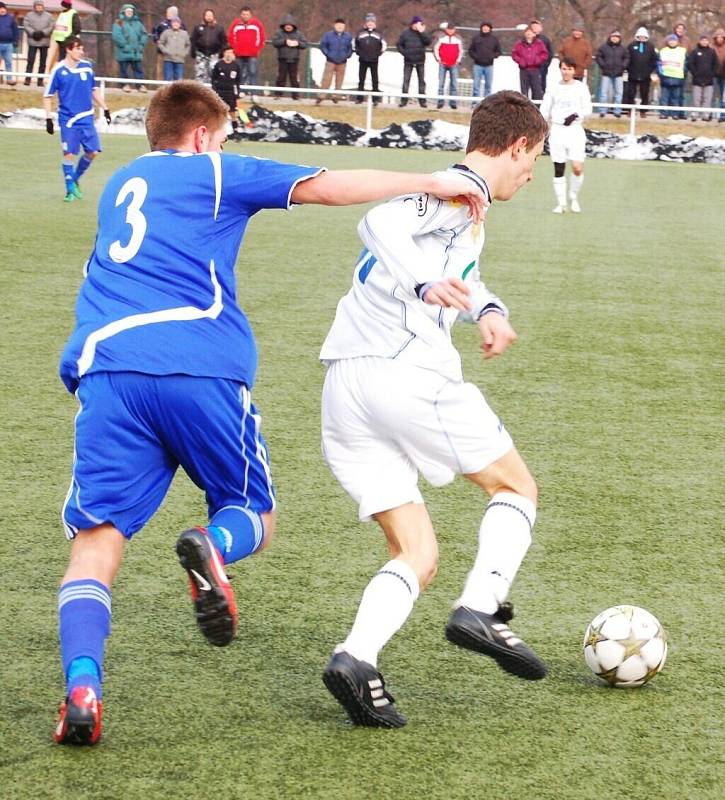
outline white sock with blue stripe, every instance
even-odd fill
[[[109,589],[103,583],[90,579],[67,582],[60,588],[58,596],[59,627],[61,654],[64,674],[66,678],[68,693],[77,686],[91,686],[98,697],[102,697],[102,681],[105,641],[110,633],[111,611],[111,598]]]
[[[418,578],[411,566],[399,559],[394,559],[385,564],[370,581],[363,593],[354,624],[347,638],[339,647],[356,658],[377,667],[377,656],[384,646],[403,625],[410,614],[420,591]]]
[[[456,605],[462,605],[491,615],[506,598],[512,583],[532,540],[532,530],[536,515],[536,506],[530,499],[514,493],[500,492],[492,497],[484,515],[479,532],[479,549],[474,565],[468,576],[464,590]]]
[[[246,557],[258,550],[264,539],[264,527],[260,514],[250,509],[235,505],[230,505],[222,508],[213,516],[207,529],[209,534],[222,556],[224,564],[233,563]]]

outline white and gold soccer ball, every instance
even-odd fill
[[[630,605],[618,605],[607,609],[596,616],[586,629],[583,645],[586,663],[599,678],[613,686],[621,688],[642,686],[653,678],[663,668],[667,655],[667,644],[666,633],[657,618],[645,609]]]

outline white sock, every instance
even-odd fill
[[[468,576],[463,592],[456,605],[463,605],[489,614],[494,613],[507,596],[512,582],[531,543],[531,534],[536,514],[535,504],[527,498],[514,493],[500,492],[492,497],[484,515],[479,532],[479,550],[473,567]]]
[[[583,183],[584,178],[583,174],[578,176],[573,174],[570,177],[569,189],[569,193],[570,199],[576,199]]]
[[[370,581],[363,593],[354,624],[347,638],[340,647],[354,657],[367,662],[376,667],[378,653],[406,621],[420,592],[417,575],[407,563],[396,559],[388,562]]]
[[[562,177],[558,178],[556,176],[553,180],[554,190],[558,206],[566,207],[566,178]]]

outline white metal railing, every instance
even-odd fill
[[[402,99],[424,101],[429,103],[452,102],[459,104],[463,110],[471,108],[481,99],[470,95],[424,94],[393,92],[389,91],[383,92],[327,89],[300,87],[281,87],[265,85],[241,85],[240,90],[251,97],[290,94],[303,95],[311,100],[326,96],[332,97],[339,96],[361,98],[366,104],[366,133],[373,131],[373,117],[376,101],[388,106]],[[725,108],[713,107],[648,105],[593,101],[593,108],[598,109],[611,109],[629,117],[629,135],[636,136],[637,112],[650,111],[668,114],[705,114],[715,119],[725,120]],[[114,78],[112,77],[97,77],[100,88],[104,92],[107,85],[130,85],[161,86],[166,85],[169,81],[157,80]],[[18,78],[49,78],[48,74],[6,71],[0,70],[0,76],[12,76]],[[542,101],[532,101],[539,105]]]

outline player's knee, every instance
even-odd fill
[[[276,526],[276,512],[272,511],[260,514],[263,523],[264,533],[262,541],[257,551],[258,552],[266,548],[269,544],[274,534]]]

